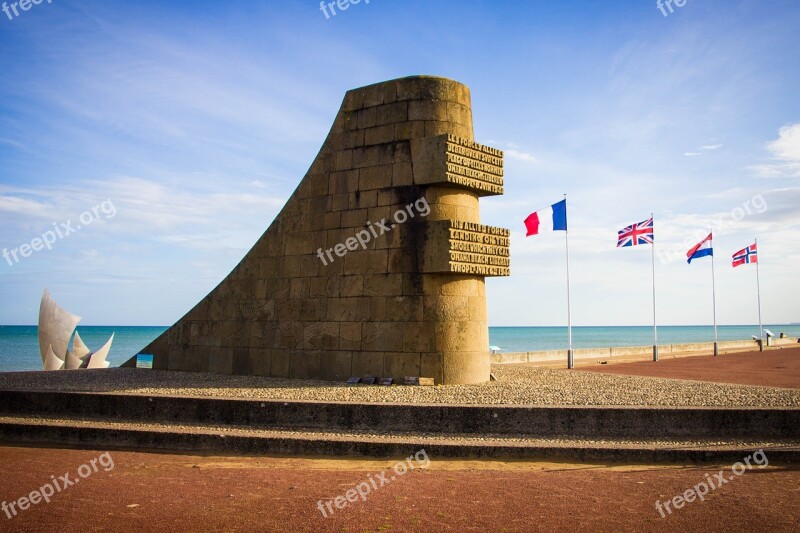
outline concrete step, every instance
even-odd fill
[[[109,420],[80,417],[0,416],[0,441],[17,444],[61,445],[115,449],[177,450],[198,453],[277,454],[306,455],[392,457],[405,456],[424,448],[431,457],[472,458],[518,458],[555,461],[649,463],[709,463],[732,464],[762,449],[772,463],[800,463],[800,439],[755,440],[751,439],[618,439],[557,437],[541,438],[512,434],[475,436],[467,434],[429,434],[409,432],[380,433],[363,431],[337,432],[291,428],[255,429],[245,426]]]
[[[443,457],[500,457],[591,462],[735,462],[762,448],[776,461],[797,462],[800,457],[800,409],[723,408],[578,407],[471,405],[370,404],[180,397],[131,394],[0,390],[0,441],[15,443],[206,452],[356,456],[401,456],[423,449]]]
[[[549,438],[556,435],[570,438],[703,439],[739,439],[762,440],[800,438],[800,408],[716,408],[580,407],[475,405],[460,406],[440,405],[314,402],[155,396],[129,394],[0,390],[0,415],[13,416],[72,417],[77,416],[135,421],[244,426],[263,429],[278,428],[296,428],[301,430],[398,432],[446,435],[462,434],[481,435],[494,434]]]

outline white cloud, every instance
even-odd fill
[[[684,152],[684,156],[690,157],[694,157],[702,155],[703,151],[711,151],[716,150],[722,147],[722,144],[714,144],[712,145],[703,145],[698,149],[702,151],[690,151]]]
[[[779,131],[779,138],[771,142],[767,146],[768,150],[778,159],[788,161],[800,163],[800,123],[783,126]]]
[[[538,159],[531,154],[513,149],[504,149],[504,155],[510,159],[513,159],[526,162],[537,163]]]
[[[48,206],[38,201],[26,198],[9,195],[0,195],[0,213],[4,212],[19,215],[28,215],[42,217],[47,217],[49,212]]]
[[[11,241],[19,240],[18,235],[34,234],[49,228],[48,222],[76,220],[79,215],[107,199],[113,203],[115,214],[107,231],[127,242],[144,241],[163,243],[195,249],[210,249],[224,247],[246,249],[265,228],[286,200],[275,196],[249,192],[246,183],[237,184],[234,180],[227,181],[224,188],[196,187],[192,176],[183,179],[174,177],[169,184],[137,177],[121,176],[103,181],[87,181],[64,187],[45,187],[36,190],[6,186],[0,189],[0,222],[4,226],[0,234]]]
[[[492,139],[487,139],[484,144],[502,149],[504,153],[504,157],[508,159],[513,160],[531,163],[538,163],[541,161],[534,155],[521,149],[519,145],[513,142],[505,142]]]
[[[800,177],[800,123],[789,124],[780,128],[777,139],[768,143],[766,147],[771,153],[775,162],[753,165],[748,168],[753,171],[760,177],[768,178],[787,177]]]
[[[760,164],[756,165],[752,165],[748,167],[751,171],[755,172],[758,177],[765,178],[777,178],[791,176],[793,171],[799,173],[800,173],[800,165],[794,164]]]

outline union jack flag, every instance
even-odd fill
[[[652,216],[648,220],[628,226],[618,232],[618,238],[617,247],[626,247],[654,243],[654,220]]]
[[[757,248],[757,243],[754,244],[734,253],[732,257],[732,266],[736,267],[743,264],[758,263]]]

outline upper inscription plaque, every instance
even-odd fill
[[[503,151],[448,134],[412,141],[411,148],[415,184],[447,184],[475,191],[480,196],[503,194]]]

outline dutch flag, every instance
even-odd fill
[[[712,238],[712,234],[710,232],[707,237],[701,241],[687,252],[688,262],[690,264],[692,260],[702,257],[709,256],[713,256]]]

